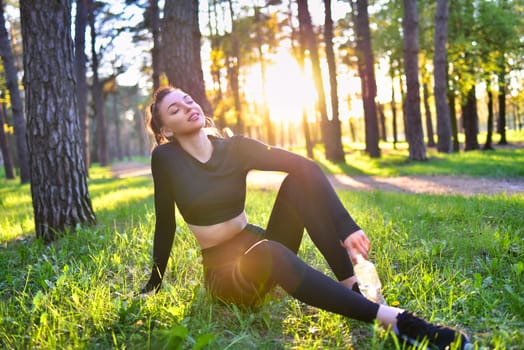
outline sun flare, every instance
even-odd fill
[[[272,57],[272,63],[267,66],[266,73],[266,89],[268,105],[265,107],[269,108],[271,119],[275,121],[285,120],[290,121],[297,122],[301,120],[303,109],[312,110],[317,99],[312,76],[307,74],[310,70],[306,67],[305,72],[302,72],[298,63],[289,53],[281,51]],[[246,98],[260,104],[264,103],[263,85],[259,66],[248,73],[246,79]]]

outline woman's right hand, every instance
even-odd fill
[[[342,246],[347,250],[353,264],[355,264],[357,255],[362,255],[367,261],[369,252],[371,244],[367,236],[363,230],[359,230],[349,235],[342,243]]]

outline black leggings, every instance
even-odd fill
[[[318,208],[322,208],[322,194],[315,198],[305,198],[299,179],[289,174],[282,184],[276,199],[266,230],[250,224],[240,233],[228,241],[202,251],[206,285],[212,294],[219,299],[239,304],[252,305],[260,301],[270,288],[277,284],[294,297],[310,305],[362,321],[370,322],[375,319],[378,309],[378,304],[373,303],[305,263],[296,255],[302,239],[304,228],[306,228],[312,240],[323,255],[338,279],[343,280],[353,275],[353,268],[347,252],[341,245],[336,228],[329,215],[319,215]]]

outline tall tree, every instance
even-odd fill
[[[28,119],[28,146],[30,157],[31,179],[31,187],[36,235],[49,242],[56,238],[56,233],[74,227],[78,224],[90,224],[95,221],[87,186],[87,175],[80,138],[74,70],[73,45],[71,34],[71,0],[20,0],[20,9],[23,40],[24,84],[26,95],[26,107]]]
[[[324,38],[326,50],[326,56],[328,67],[330,86],[330,91],[332,115],[330,122],[331,137],[333,138],[333,143],[329,158],[337,162],[345,162],[345,157],[341,137],[341,128],[339,116],[337,71],[333,46],[333,24],[331,6],[331,0],[324,0],[325,15],[324,32]]]
[[[158,0],[149,0],[149,6],[150,26],[153,39],[153,44],[151,56],[152,58],[152,68],[153,90],[156,91],[160,85],[161,65],[161,56],[160,47],[161,43],[160,22]]]
[[[7,88],[9,92],[13,118],[14,129],[16,141],[18,160],[20,168],[20,183],[26,183],[30,181],[29,162],[29,157],[26,139],[26,122],[24,116],[23,105],[19,90],[17,70],[13,56],[8,33],[6,27],[6,22],[4,16],[4,5],[2,0],[0,0],[0,55],[2,58]]]
[[[90,29],[91,41],[91,52],[92,82],[91,87],[93,108],[96,124],[96,154],[98,162],[103,166],[108,165],[109,159],[107,144],[106,116],[104,112],[103,82],[99,75],[100,58],[97,49],[97,42],[98,32],[96,28],[96,18],[98,14],[106,4],[100,3],[93,0],[88,0],[88,21]]]
[[[418,64],[418,13],[416,0],[404,0],[404,13],[403,20],[404,42],[404,61],[406,80],[406,86],[407,90],[406,99],[404,106],[406,125],[406,133],[409,146],[409,158],[413,160],[427,160],[423,134],[420,107],[420,103],[419,80],[418,75],[419,71]]]
[[[5,103],[2,101],[0,101],[1,104],[0,109],[0,149],[2,156],[5,173],[6,179],[15,179],[15,175],[13,163],[11,153],[4,126],[6,125],[5,118],[4,108],[3,107]]]
[[[447,99],[447,52],[446,48],[447,42],[448,12],[448,0],[437,0],[437,5],[435,17],[434,50],[433,62],[434,70],[434,94],[437,119],[437,151],[447,153],[452,152],[451,131],[451,124],[449,107]]]
[[[87,112],[88,88],[86,74],[86,52],[85,54],[86,44],[85,33],[86,33],[89,0],[77,0],[76,3],[75,30],[75,36],[74,40],[75,50],[75,71],[77,86],[77,97],[78,111],[80,130],[85,162],[86,162],[86,169],[89,169],[90,163],[89,140],[89,120]]]
[[[368,0],[351,0],[353,20],[355,24],[356,46],[358,61],[358,69],[360,77],[364,111],[366,143],[366,152],[372,157],[380,157],[379,138],[377,111],[375,101],[377,94],[377,90],[374,69],[374,61],[371,40],[368,11]]]
[[[200,52],[201,48],[200,44],[201,36],[198,18],[198,0],[166,0],[164,7],[164,15],[162,21],[162,59],[168,80],[173,85],[182,89],[192,96],[200,104],[207,115],[211,116],[213,112],[211,105],[207,99],[204,82],[203,75]]]
[[[317,107],[320,115],[322,140],[324,144],[326,158],[331,160],[331,153],[333,142],[329,132],[329,122],[327,114],[327,110],[321,69],[316,38],[313,30],[312,21],[308,6],[307,0],[297,0],[298,8],[298,16],[300,29],[304,37],[304,42],[309,52],[314,81],[317,94]]]
[[[296,59],[299,65],[301,72],[305,74],[305,54],[307,47],[305,34],[302,27],[299,27],[298,34],[293,24],[292,17],[291,0],[288,5],[288,9],[287,13],[288,17],[287,19],[289,26],[291,29],[291,41],[292,49],[295,54]],[[304,105],[302,108],[302,127],[304,135],[305,144],[307,155],[310,159],[314,159],[313,148],[313,142],[311,136],[309,125],[307,108]],[[295,46],[295,38],[299,39],[298,40],[298,46]]]

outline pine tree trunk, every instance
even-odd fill
[[[6,179],[15,179],[15,175],[14,170],[13,163],[9,146],[7,139],[7,136],[4,130],[5,121],[5,117],[4,108],[0,108],[0,152],[1,150],[4,165],[5,175]]]
[[[374,70],[374,61],[371,43],[371,36],[369,24],[368,7],[368,0],[352,0],[352,6],[353,18],[357,38],[356,43],[358,62],[358,68],[360,77],[363,102],[365,126],[365,135],[366,151],[371,157],[376,158],[380,157],[379,138],[377,111],[375,102],[377,91]]]
[[[90,165],[89,138],[89,120],[87,112],[88,87],[86,77],[86,56],[85,51],[86,47],[85,34],[87,26],[88,7],[89,5],[88,0],[76,0],[76,6],[75,29],[75,69],[77,92],[77,99],[80,131],[85,162],[86,162],[86,169],[89,169]]]
[[[479,149],[478,138],[477,140],[478,130],[478,116],[476,104],[476,100],[475,85],[473,85],[465,97],[465,101],[462,105],[462,119],[465,135],[465,146],[464,150],[474,150]]]
[[[332,112],[332,118],[330,122],[329,135],[333,142],[328,159],[329,159],[335,162],[345,162],[345,156],[342,143],[341,126],[339,117],[338,94],[337,72],[335,60],[335,56],[333,46],[333,23],[331,11],[331,0],[324,0],[325,14],[324,39],[326,50],[326,57],[328,66],[330,86],[330,92]]]
[[[448,153],[452,152],[450,111],[447,99],[447,52],[446,45],[447,41],[448,13],[448,0],[437,0],[437,6],[435,18],[435,31],[434,38],[435,44],[433,61],[434,65],[434,89],[435,103],[437,118],[437,149],[439,152]]]
[[[393,141],[393,145],[394,149],[396,149],[396,145],[398,141],[397,120],[397,110],[395,94],[395,87],[394,80],[395,76],[393,68],[390,68],[391,88],[392,86],[391,93],[391,101],[392,123]],[[390,64],[392,64],[392,60],[390,60]]]
[[[423,87],[423,96],[426,125],[426,129],[428,142],[427,143],[428,147],[434,147],[435,145],[432,118],[429,102],[429,91],[428,84],[424,82]]]
[[[28,119],[28,148],[30,156],[31,187],[36,235],[47,242],[56,238],[56,234],[69,228],[74,229],[78,224],[91,223],[95,221],[87,186],[87,176],[80,137],[75,89],[73,46],[71,35],[71,1],[21,0],[20,5],[24,56],[24,84],[26,95],[26,107]]]
[[[213,116],[213,109],[206,96],[200,53],[201,49],[200,43],[201,37],[198,18],[198,0],[165,0],[164,13],[162,24],[162,61],[169,83],[183,90],[192,96],[202,107],[205,114],[209,116]]]
[[[160,45],[161,41],[160,32],[160,24],[159,13],[158,0],[149,0],[150,19],[151,31],[153,39],[153,46],[151,55],[152,59],[152,68],[153,90],[155,91],[160,87],[161,64]]]
[[[493,127],[494,122],[493,99],[493,92],[491,88],[491,86],[490,79],[488,78],[486,83],[486,87],[488,98],[487,108],[488,112],[487,127],[487,135],[485,143],[483,149],[486,150],[492,150],[494,149],[492,145]]]
[[[500,71],[498,75],[499,87],[498,103],[499,107],[498,127],[498,131],[500,135],[499,145],[507,145],[506,132],[506,84],[505,79],[506,81],[505,63],[503,55],[499,63],[499,67]]]
[[[404,16],[403,20],[404,38],[404,59],[407,94],[404,108],[406,121],[406,135],[409,146],[409,157],[413,160],[427,160],[423,134],[420,107],[418,55],[419,48],[418,43],[418,13],[416,0],[404,0]]]
[[[95,26],[96,10],[96,2],[93,0],[89,0],[89,13],[88,20],[90,28],[91,40],[91,56],[92,70],[93,74],[91,87],[96,130],[96,155],[101,166],[106,166],[109,162],[109,158],[107,144],[106,119],[104,109],[103,84],[99,77],[99,62],[98,53],[96,50],[96,42],[97,34]]]
[[[298,16],[301,32],[304,36],[305,40],[304,41],[309,51],[315,87],[317,94],[317,106],[320,116],[320,126],[322,141],[324,144],[326,158],[332,160],[333,148],[334,140],[332,139],[330,131],[331,126],[328,119],[326,101],[319,56],[318,52],[318,48],[315,35],[312,26],[312,22],[307,0],[297,0],[298,8]]]
[[[18,79],[16,67],[12,52],[11,45],[5,23],[3,8],[3,1],[0,0],[0,55],[2,58],[6,83],[10,95],[10,99],[13,116],[13,120],[19,167],[20,165],[20,183],[26,183],[30,181],[29,158],[26,136],[26,122],[24,115],[23,105],[18,85]],[[4,124],[0,124],[2,129]]]

